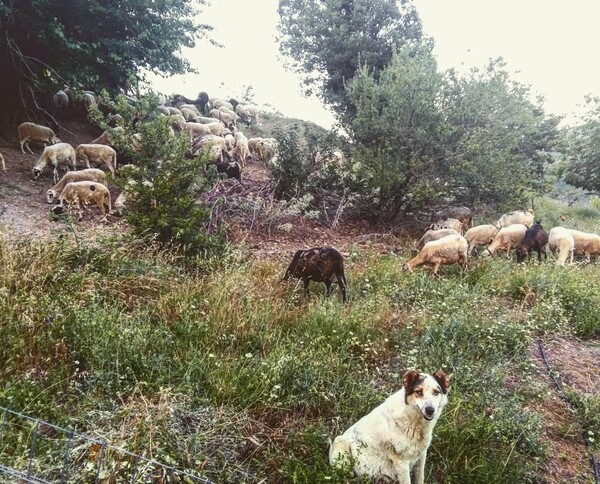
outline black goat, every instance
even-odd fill
[[[218,173],[225,173],[228,178],[236,178],[241,184],[241,176],[242,170],[241,165],[237,162],[222,162],[218,163],[215,163],[216,168]]]
[[[326,287],[326,296],[332,295],[332,283],[337,282],[340,287],[343,302],[347,301],[346,292],[346,288],[347,282],[344,274],[343,261],[343,257],[337,250],[327,247],[318,247],[305,250],[298,250],[295,254],[282,280],[287,280],[291,277],[302,279],[304,283],[305,296],[309,295],[309,283],[311,280],[317,282],[323,282]]]
[[[523,262],[526,256],[531,257],[532,250],[538,253],[538,261],[541,262],[541,255],[543,251],[546,261],[547,257],[546,246],[548,242],[548,235],[538,221],[527,230],[523,240],[516,250],[517,263]]]

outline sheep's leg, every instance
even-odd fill
[[[53,175],[54,182],[55,184],[58,183],[59,179],[58,171],[58,167],[57,164],[54,168]]]
[[[326,287],[326,296],[330,297],[333,291],[331,282],[327,280],[328,281],[324,281],[324,283]]]
[[[338,281],[337,281],[339,285],[341,293],[342,293],[342,300],[344,304],[347,300],[346,291],[346,286],[344,280],[340,277],[338,277]]]
[[[33,154],[34,154],[29,145],[29,140],[27,137],[24,142],[25,146],[30,153]],[[23,153],[25,153],[24,150]]]
[[[438,270],[439,272],[440,262],[436,262],[434,266],[433,273],[434,276],[439,277]]]
[[[304,279],[304,289],[305,297],[308,297],[309,295],[309,279]]]

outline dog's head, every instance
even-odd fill
[[[443,408],[447,402],[447,397],[450,385],[449,378],[441,369],[431,375],[417,372],[413,370],[408,370],[403,377],[403,385],[405,392],[405,401],[406,405],[417,407],[423,417],[427,421],[437,420]]]

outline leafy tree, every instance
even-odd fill
[[[422,40],[422,27],[416,9],[409,1],[383,0],[279,0],[281,49],[291,60],[292,66],[304,75],[304,82],[309,93],[316,89],[323,99],[334,108],[341,119],[354,113],[354,106],[348,101],[345,83],[355,77],[361,63],[369,66],[376,80],[383,68],[390,62],[394,51],[411,42]]]
[[[599,193],[600,189],[600,98],[594,97],[587,97],[586,101],[588,105],[588,110],[581,118],[582,123],[565,131],[564,136],[564,149],[566,156],[566,162],[563,166],[562,174],[566,182],[576,187],[592,192]]]
[[[198,13],[191,0],[165,0],[158,2],[147,0],[0,0],[0,7],[0,93],[0,111],[6,124],[13,125],[22,110],[26,110],[29,118],[41,111],[51,112],[47,94],[64,87],[100,90],[104,88],[114,92],[119,89],[126,90],[134,85],[141,69],[170,74],[182,73],[189,70],[189,64],[180,56],[180,48],[193,46],[196,38],[205,34],[211,28],[206,25],[199,25],[191,18]],[[196,4],[203,5],[206,0],[198,0]]]
[[[522,204],[533,192],[543,189],[543,170],[551,160],[550,153],[557,134],[557,118],[545,116],[542,107],[529,101],[529,88],[510,80],[501,60],[493,62],[484,70],[475,69],[467,76],[459,79],[453,71],[443,75],[438,72],[435,61],[427,49],[419,51],[404,49],[398,53],[376,79],[366,66],[361,68],[348,87],[349,98],[357,108],[351,126],[355,142],[354,157],[357,174],[367,187],[363,197],[376,205],[376,213],[391,221],[399,214],[425,210],[441,203],[465,203],[471,206],[490,204],[496,206]]]

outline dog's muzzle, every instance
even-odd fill
[[[430,421],[434,418],[435,410],[436,409],[432,406],[426,406],[423,412],[422,412],[424,420]]]

